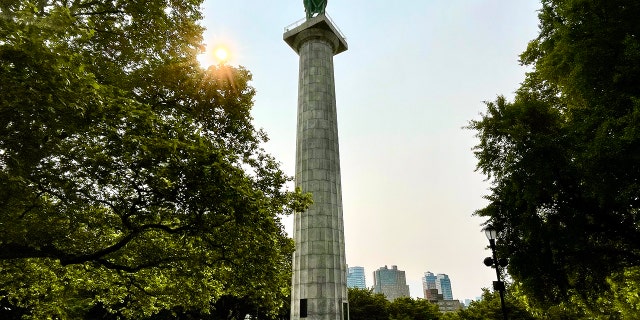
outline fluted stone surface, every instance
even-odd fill
[[[345,249],[344,243],[338,135],[333,64],[333,57],[342,44],[346,50],[346,42],[330,28],[322,28],[307,22],[284,36],[300,56],[297,131],[296,166],[295,182],[304,192],[312,192],[314,202],[307,211],[294,214],[294,230],[295,250],[293,263],[291,319],[330,320],[347,320],[347,296]],[[306,301],[306,318],[301,312],[301,300]]]

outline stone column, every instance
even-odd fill
[[[312,320],[348,320],[348,310],[345,253],[337,120],[333,63],[333,56],[347,49],[345,40],[325,15],[319,15],[284,33],[284,39],[300,55],[297,130],[296,166],[295,183],[304,192],[312,193],[314,202],[307,211],[295,213],[294,220],[294,230],[295,250],[293,261],[291,320],[307,319]]]

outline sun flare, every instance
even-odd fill
[[[206,51],[198,55],[197,58],[200,64],[203,68],[207,68],[212,65],[229,63],[231,59],[231,51],[228,46],[224,45],[218,45],[211,48],[207,48]]]
[[[219,63],[223,63],[227,61],[229,58],[229,52],[227,48],[221,47],[215,48],[214,55],[216,59]]]

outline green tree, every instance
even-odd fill
[[[638,293],[638,289],[640,285],[640,267],[636,266],[624,270],[615,274],[607,280],[611,286],[611,290],[602,295],[600,299],[612,304],[612,308],[620,314],[622,319],[636,319],[640,318],[640,296]]]
[[[491,179],[492,185],[488,205],[476,213],[487,218],[502,232],[498,243],[500,255],[510,257],[509,273],[534,306],[545,308],[568,303],[613,316],[616,312],[597,302],[609,289],[608,278],[640,264],[640,160],[640,25],[636,22],[640,13],[640,4],[632,0],[610,1],[582,0],[543,0],[540,15],[540,33],[521,56],[521,62],[533,68],[517,92],[513,102],[501,97],[487,104],[487,110],[480,120],[472,121],[469,127],[477,131],[479,142],[475,149],[479,169]],[[627,294],[638,295],[637,287]]]
[[[292,243],[284,231],[278,216],[302,209],[310,202],[310,196],[284,190],[288,177],[280,170],[277,162],[260,148],[267,136],[252,126],[250,113],[254,91],[248,70],[221,65],[202,70],[195,58],[201,49],[200,0],[169,1],[165,0],[100,1],[82,0],[0,1],[0,226],[0,282],[2,303],[25,311],[32,318],[80,318],[96,306],[122,318],[142,318],[177,308],[207,314],[220,298],[227,295],[258,306],[267,314],[277,311],[288,288]]]
[[[402,298],[398,298],[391,302],[389,306],[389,320],[435,320],[440,319],[441,315],[438,306],[423,299],[414,299],[410,297],[404,297]]]
[[[483,289],[482,299],[478,301],[474,301],[466,308],[457,312],[451,319],[468,320],[496,320],[503,319],[502,309],[499,294],[498,292],[491,292],[487,289]],[[526,306],[522,301],[512,294],[506,294],[505,301],[505,309],[509,319],[530,320],[538,319],[528,311]]]
[[[349,312],[350,320],[389,320],[389,302],[382,293],[374,294],[372,289],[368,289],[348,288],[349,308]]]

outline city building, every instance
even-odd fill
[[[406,278],[405,271],[399,270],[394,264],[390,269],[386,266],[380,268],[374,272],[374,293],[382,293],[390,302],[401,297],[410,297],[409,287],[406,283]]]
[[[438,304],[439,311],[444,313],[449,312],[454,312],[459,310],[463,308],[463,306],[459,300],[441,300],[436,302],[437,306]]]
[[[349,267],[348,269],[347,280],[347,285],[349,288],[353,288],[366,289],[366,285],[365,272],[363,267],[357,266],[353,266],[355,267]]]
[[[429,290],[425,290],[425,300],[435,303],[438,301],[440,301],[444,300],[442,294],[438,293],[438,290],[436,289],[427,289]]]
[[[467,307],[471,304],[472,301],[475,301],[471,299],[465,299],[464,304],[465,309]]]
[[[441,312],[455,312],[463,307],[462,303],[458,300],[453,300],[451,286],[451,282],[447,274],[439,274],[435,275],[431,272],[427,271],[422,279],[424,298],[430,302],[436,304]]]
[[[451,286],[451,282],[447,274],[437,274],[436,283],[436,289],[437,287],[439,293],[443,295],[444,300],[453,300],[453,298]]]
[[[427,271],[422,279],[422,284],[424,296],[425,299],[430,301],[437,300],[436,296],[432,296],[433,294],[433,290],[437,290],[435,291],[436,295],[438,293],[436,285],[436,281],[437,277],[431,272]]]

